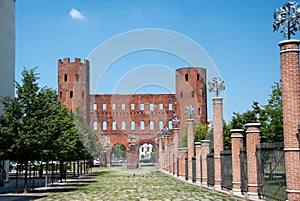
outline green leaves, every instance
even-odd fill
[[[4,105],[4,111],[0,118],[0,157],[3,158],[18,161],[29,161],[72,160],[83,159],[83,157],[87,157],[87,153],[80,140],[78,135],[72,113],[66,109],[67,108],[58,102],[56,91],[47,87],[41,88],[38,86],[36,68],[29,70],[25,68],[22,74],[21,84],[16,83],[16,98],[0,97],[0,103]]]
[[[282,94],[281,83],[276,82],[272,87],[272,91],[270,95],[269,94],[268,105],[260,106],[258,102],[253,102],[252,109],[247,111],[243,114],[239,113],[233,113],[233,116],[229,124],[224,126],[224,144],[226,148],[230,148],[230,134],[229,129],[245,129],[244,125],[247,123],[259,122],[261,125],[261,136],[264,136],[268,142],[283,142],[283,127],[282,104]],[[227,143],[227,147],[226,146]]]

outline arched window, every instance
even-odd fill
[[[154,130],[154,121],[150,121],[150,130]]]
[[[164,123],[163,125],[163,121],[159,121],[159,130],[163,129]]]
[[[122,130],[126,130],[126,125],[125,121],[122,121],[122,126],[121,124]]]
[[[140,124],[140,130],[144,130],[144,121],[141,121]]]
[[[131,130],[135,130],[135,122],[133,121],[131,121],[131,126],[130,124]]]
[[[98,128],[98,123],[99,122],[95,121],[93,123],[93,130],[97,130]]]
[[[112,123],[112,130],[116,130],[116,122],[114,120]]]
[[[107,130],[107,123],[108,122],[104,121],[102,123],[102,130]]]
[[[168,128],[171,129],[172,129],[172,125],[173,127],[172,122],[171,120],[169,121],[168,122]]]

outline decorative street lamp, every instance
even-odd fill
[[[168,127],[165,127],[162,129],[162,133],[165,135],[168,133],[169,129]]]
[[[209,92],[212,92],[216,94],[216,97],[218,97],[220,93],[220,92],[225,90],[224,81],[218,76],[217,76],[212,79],[213,80],[208,82],[209,86]]]
[[[162,131],[161,129],[157,134],[157,135],[159,138],[162,137],[163,132]]]
[[[179,120],[176,116],[172,121],[172,123],[175,127],[176,124],[176,126],[180,124],[180,118]]]
[[[158,137],[162,137],[162,136],[167,134],[169,130],[169,128],[165,127],[161,129],[157,134]]]
[[[194,116],[196,112],[195,113],[195,108],[190,105],[189,105],[185,107],[185,113],[184,114],[188,116],[189,119],[193,118],[191,117]]]
[[[284,37],[288,37],[289,40],[291,37],[291,35],[295,35],[296,34],[294,33],[300,29],[300,10],[298,2],[288,2],[278,9],[275,10],[273,16],[274,20],[273,27],[273,31],[277,31],[281,26],[282,28],[281,32],[283,36]]]

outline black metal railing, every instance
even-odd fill
[[[195,183],[196,181],[196,156],[193,156],[192,159],[192,182]]]
[[[224,150],[220,152],[221,160],[221,187],[227,189],[232,189],[232,155],[231,150]]]
[[[188,180],[189,179],[188,174],[189,176],[188,165],[189,167],[188,162],[189,162],[187,156],[185,159],[185,180]]]
[[[214,164],[214,153],[211,153],[207,154],[207,181],[208,186],[214,186],[215,182]]]
[[[200,178],[201,184],[203,181],[203,173],[202,160],[202,155],[200,155]]]
[[[242,147],[240,150],[240,165],[241,181],[241,190],[244,195],[248,190],[248,182],[247,165],[247,158],[246,147]]]
[[[276,143],[265,143],[256,145],[257,173],[258,171],[258,193],[261,199],[287,200],[286,187],[285,159],[283,150],[284,146],[283,142],[278,142]]]

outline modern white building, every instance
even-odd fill
[[[153,150],[153,145],[149,144],[150,143],[146,143],[141,146],[140,147],[139,154],[140,152],[140,162],[151,162],[151,154]]]
[[[14,92],[15,70],[15,0],[0,0],[0,96],[9,96],[14,97]],[[5,181],[8,181],[8,177],[9,161],[0,161],[1,166],[5,168],[6,176]],[[0,167],[0,179],[3,183],[2,173],[4,169]],[[0,115],[3,111],[3,105],[0,104]]]

